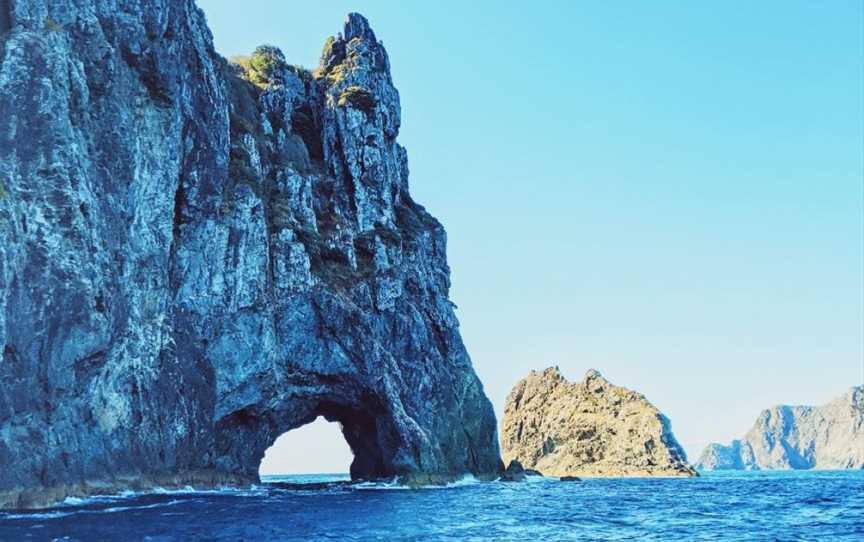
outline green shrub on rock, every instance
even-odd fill
[[[277,47],[270,45],[263,45],[257,47],[250,58],[250,67],[263,78],[272,83],[280,79],[281,73],[287,66],[283,53]]]
[[[283,82],[283,71],[289,67],[282,52],[277,47],[270,45],[260,45],[249,57],[241,56],[236,56],[231,59],[231,63],[236,67],[238,74],[260,88],[264,88]]]
[[[363,111],[367,114],[373,113],[377,103],[375,96],[370,92],[362,87],[355,85],[351,85],[341,92],[337,101],[337,105],[341,107],[350,106],[356,109]]]

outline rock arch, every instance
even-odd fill
[[[350,14],[341,35],[330,41],[314,74],[275,60],[264,85],[241,64],[232,66],[215,52],[203,14],[191,0],[147,3],[131,11],[124,0],[3,0],[0,25],[8,26],[0,68],[0,395],[0,506],[39,506],[65,497],[115,489],[253,482],[263,452],[279,434],[321,415],[342,422],[356,457],[351,473],[359,478],[395,475],[416,483],[443,481],[468,473],[493,477],[500,465],[494,415],[463,344],[449,291],[445,230],[409,195],[407,153],[397,142],[401,111],[386,52],[363,16]]]
[[[349,470],[352,480],[370,480],[394,477],[402,473],[396,471],[395,460],[401,438],[392,421],[371,401],[361,405],[349,405],[342,401],[321,400],[311,408],[295,408],[274,420],[270,413],[257,414],[251,411],[242,411],[232,414],[217,426],[216,448],[217,462],[227,465],[232,471],[254,479],[265,452],[281,435],[315,421],[319,416],[330,422],[337,422],[341,427],[342,434],[353,455]]]

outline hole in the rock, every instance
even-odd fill
[[[315,421],[285,433],[278,437],[271,447],[267,449],[259,467],[259,476],[311,474],[344,474],[347,479],[353,455],[344,437],[339,423],[326,421],[323,417],[318,417]]]

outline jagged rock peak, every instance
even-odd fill
[[[586,383],[593,380],[599,380],[603,382],[608,382],[602,375],[600,372],[594,369],[589,369],[586,373],[584,379]]]
[[[367,19],[362,15],[355,12],[350,12],[347,17],[344,26],[344,36],[346,41],[358,38],[370,41],[374,43],[378,41]]]
[[[376,72],[384,76],[387,81],[391,82],[389,59],[382,42],[378,40],[367,19],[358,13],[350,13],[345,22],[343,32],[335,36],[328,38],[322,51],[321,61],[318,70],[318,74],[331,76],[324,82],[333,82],[340,81],[348,75],[347,71],[369,71]],[[334,73],[334,67],[348,68]],[[348,65],[343,66],[348,61]]]
[[[566,381],[566,377],[562,373],[559,366],[551,366],[541,371],[531,370],[530,375],[543,375],[543,377],[553,381]],[[585,374],[582,382],[587,383],[596,380],[603,382],[608,383],[608,379],[607,381],[597,369],[589,369]]]
[[[349,469],[354,478],[401,477],[408,482],[442,482],[469,473],[485,478],[497,475],[500,463],[494,414],[460,336],[449,293],[445,230],[409,195],[407,154],[397,141],[400,107],[384,49],[362,16],[350,14],[342,37],[330,41],[315,74],[290,66],[281,51],[265,46],[233,66],[215,53],[203,13],[189,0],[138,3],[127,0],[0,0],[0,383],[0,507],[39,506],[73,495],[155,486],[243,484],[255,483],[263,452],[280,434],[322,417],[339,423],[355,457]]]
[[[538,470],[546,475],[563,476],[692,476],[696,473],[687,463],[685,454],[672,433],[669,421],[640,394],[612,384],[596,370],[589,370],[581,382],[569,384],[556,366],[540,372],[533,371],[514,386],[507,399],[503,421],[502,440],[504,462],[517,461],[526,468]]]
[[[801,469],[864,469],[864,386],[856,386],[829,403],[820,407],[779,405],[761,412],[754,425],[742,439],[733,441],[728,445],[713,443],[705,448],[696,466],[703,470],[778,470]]]
[[[316,130],[320,128],[323,165],[333,177],[346,179],[351,188],[352,212],[361,231],[369,231],[380,225],[387,228],[393,228],[399,204],[408,199],[408,168],[406,151],[396,141],[401,123],[401,109],[399,93],[393,85],[387,53],[364,17],[352,13],[345,22],[344,35],[329,38],[324,46],[319,67],[313,72],[315,95],[319,104]]]

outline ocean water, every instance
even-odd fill
[[[864,471],[711,474],[691,479],[594,479],[570,484],[549,478],[532,478],[523,483],[481,482],[466,479],[446,487],[409,489],[391,484],[349,483],[340,475],[267,477],[263,485],[248,491],[229,490],[206,492],[178,491],[98,497],[80,501],[71,498],[61,506],[36,512],[0,511],[0,541],[43,540],[80,541],[185,541],[436,540],[525,541],[559,540],[596,541],[645,540],[730,541],[864,541]]]

